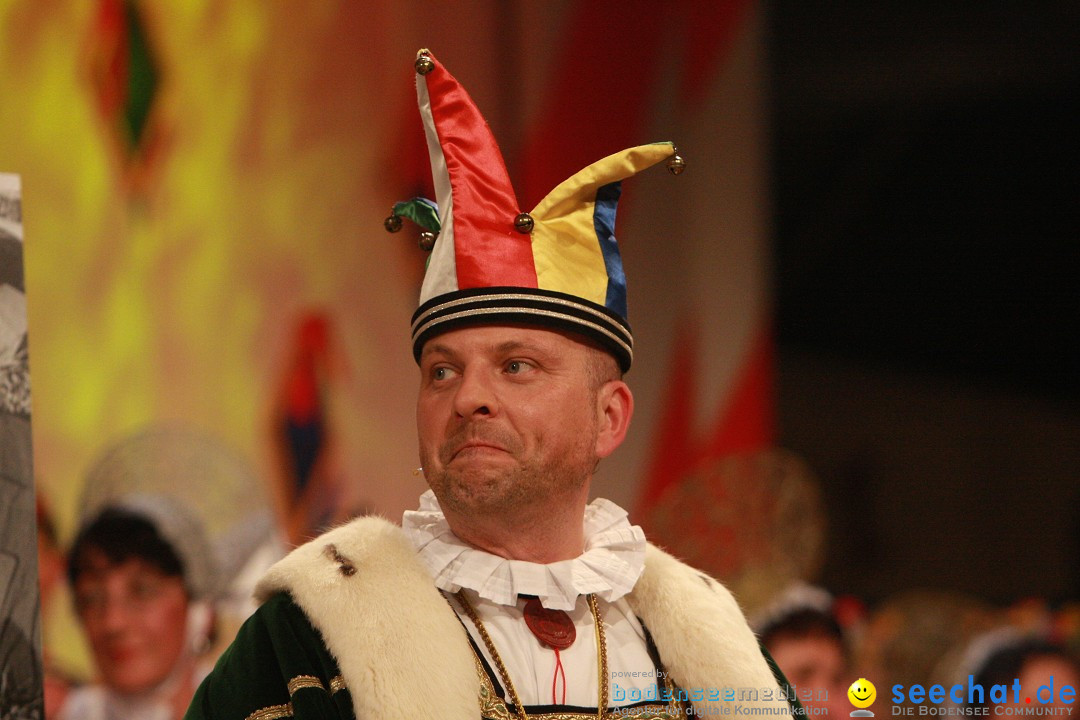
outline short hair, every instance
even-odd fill
[[[606,383],[611,381],[622,380],[623,373],[616,358],[607,350],[590,338],[580,336],[580,341],[589,347],[590,351],[586,356],[586,376],[590,388],[595,392]]]
[[[839,624],[831,614],[814,608],[803,608],[787,614],[764,626],[759,632],[761,642],[767,647],[773,647],[775,643],[784,640],[811,637],[820,637],[836,641],[846,651],[843,632]]]
[[[1029,637],[1006,645],[991,654],[974,674],[974,684],[987,689],[995,685],[1007,685],[1020,676],[1025,665],[1033,659],[1040,657],[1054,657],[1080,669],[1080,663],[1065,647],[1037,637]],[[986,707],[991,704],[988,698],[984,696],[979,700],[967,704],[974,707]]]
[[[81,575],[90,569],[92,552],[100,552],[112,565],[118,565],[132,559],[143,560],[167,576],[184,578],[184,565],[176,550],[163,538],[154,524],[142,515],[121,508],[107,508],[92,521],[80,530],[72,545],[68,563],[68,579],[73,587]]]

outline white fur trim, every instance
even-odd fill
[[[260,601],[279,591],[288,592],[318,629],[330,653],[335,657],[351,695],[356,718],[412,720],[417,717],[437,717],[447,720],[477,720],[480,686],[466,632],[417,559],[415,550],[398,527],[381,518],[362,518],[336,529],[300,547],[270,569],[255,589]],[[351,576],[342,572],[342,563],[334,559],[330,546],[356,570]]]
[[[700,690],[705,700],[692,702],[699,715],[720,714],[724,700],[708,702],[709,691],[714,687],[721,696],[724,688],[734,688],[737,699],[740,688],[762,690],[771,689],[773,701],[735,700],[736,704],[752,707],[786,708],[786,701],[778,700],[778,686],[736,601],[725,587],[705,574],[691,568],[654,546],[648,545],[645,571],[628,599],[631,607],[650,633],[658,649],[661,661],[675,683],[692,695]]]

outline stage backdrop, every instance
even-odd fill
[[[595,490],[630,508],[663,540],[678,541],[678,504],[670,493],[685,477],[714,477],[709,463],[721,456],[766,448],[773,434],[761,17],[757,4],[740,0],[449,3],[316,1],[281,6],[259,0],[41,2],[3,0],[0,11],[0,167],[23,175],[28,236],[27,283],[33,345],[35,472],[65,540],[75,528],[84,474],[102,448],[146,427],[179,423],[206,431],[246,457],[266,487],[262,502],[280,507],[296,497],[298,467],[325,487],[334,507],[306,507],[297,527],[371,509],[397,518],[424,488],[416,457],[413,406],[417,379],[407,337],[424,261],[411,230],[389,236],[381,227],[392,202],[431,188],[413,87],[413,56],[428,46],[469,89],[500,139],[521,204],[528,208],[579,168],[626,146],[673,139],[689,165],[677,178],[659,166],[625,183],[617,228],[629,280],[630,319],[636,336],[635,365],[628,378],[637,396],[637,415],[626,447],[603,465]],[[321,420],[318,463],[305,465],[282,436],[283,421]],[[711,537],[703,552],[714,554],[730,534]]]

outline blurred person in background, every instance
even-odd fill
[[[1007,628],[983,636],[972,643],[973,648],[968,657],[974,659],[969,671],[973,678],[973,684],[983,687],[983,693],[969,698],[969,707],[987,707],[993,706],[1030,707],[1035,704],[1044,714],[1056,714],[1041,709],[1061,709],[1058,714],[1069,714],[1075,705],[1076,692],[1080,690],[1080,660],[1061,645],[1039,636],[1025,635]],[[1006,703],[995,703],[990,696],[990,690],[995,684],[1007,687]],[[1061,690],[1067,686],[1073,689],[1071,702],[1062,701]],[[1019,697],[1013,692],[1016,679],[1020,682]],[[1039,690],[1044,686],[1053,690],[1049,693]]]
[[[843,631],[832,612],[833,598],[824,589],[798,583],[788,588],[752,619],[751,624],[763,644],[795,690],[803,706],[812,714],[814,708],[822,708],[824,715],[833,717],[846,716],[850,709],[846,696],[846,689],[852,680],[849,653]]]
[[[172,421],[145,426],[103,447],[89,466],[80,496],[80,525],[86,524],[104,509],[118,503],[129,507],[132,498],[156,498],[179,512],[158,512],[152,517],[159,532],[170,527],[161,520],[174,515],[186,518],[198,530],[164,535],[175,548],[179,539],[198,536],[199,551],[193,561],[180,551],[186,574],[209,552],[216,581],[212,598],[215,636],[227,643],[255,606],[251,596],[257,578],[275,561],[285,554],[285,544],[278,530],[263,480],[256,474],[244,455],[234,450],[222,437],[193,426]],[[208,656],[224,648],[211,647]]]
[[[96,665],[99,682],[71,691],[59,716],[64,720],[120,719],[125,720],[170,720],[180,717],[207,668],[199,659],[211,642],[213,614],[209,601],[217,584],[209,544],[197,516],[173,498],[161,495],[137,495],[109,503],[83,524],[69,552],[68,572],[78,616]]]

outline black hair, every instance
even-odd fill
[[[810,637],[822,637],[836,640],[842,648],[845,647],[843,632],[838,623],[832,615],[826,612],[811,608],[804,608],[784,615],[784,616],[766,624],[759,632],[761,642],[767,647],[772,647],[774,643],[784,639]]]
[[[108,508],[82,529],[73,542],[68,561],[68,580],[73,587],[80,575],[89,569],[92,552],[100,552],[111,564],[118,565],[130,559],[143,560],[167,576],[184,578],[184,569],[182,561],[171,545],[162,537],[153,523],[140,514],[117,508]]]
[[[1010,685],[1020,674],[1027,663],[1037,657],[1051,657],[1058,658],[1080,669],[1077,659],[1062,646],[1039,638],[1028,638],[1001,648],[990,655],[974,675],[973,683],[984,688],[984,694],[981,698],[982,702],[968,703],[975,707],[987,707],[992,703],[986,694],[993,685]]]

